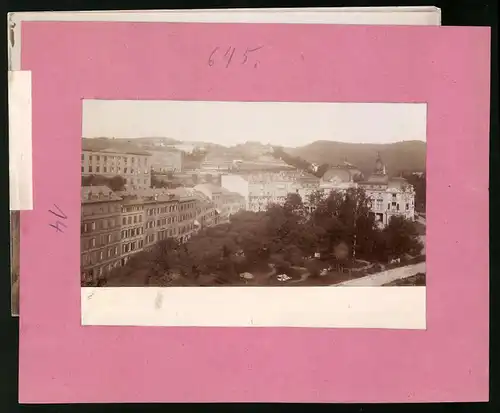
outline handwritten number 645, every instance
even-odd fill
[[[228,68],[231,64],[233,60],[233,57],[237,56],[238,54],[235,47],[230,46],[226,51],[223,56],[226,62],[225,67]],[[263,46],[252,48],[246,48],[246,50],[243,54],[241,64],[245,64],[248,62],[250,54],[257,51],[263,47]],[[217,53],[220,49],[220,47],[216,47],[209,56],[208,64],[211,68],[216,63],[217,57]],[[254,64],[254,68],[256,68],[260,62],[257,59]]]

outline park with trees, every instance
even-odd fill
[[[312,193],[306,203],[298,194],[289,194],[283,205],[274,204],[262,212],[242,211],[233,215],[228,223],[202,229],[187,242],[183,244],[174,239],[161,240],[151,250],[139,252],[130,259],[126,266],[114,269],[102,283],[108,286],[198,286],[235,285],[239,286],[280,285],[329,285],[389,268],[425,260],[416,223],[401,217],[393,217],[385,228],[378,228],[370,211],[370,201],[363,189],[353,188],[343,192],[332,191],[327,197],[318,191]]]

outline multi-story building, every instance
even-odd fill
[[[358,169],[350,164],[346,164],[331,168],[327,171],[321,179],[320,186],[326,196],[330,191],[345,191],[351,188],[362,188],[371,201],[371,210],[379,226],[385,226],[389,223],[391,216],[401,216],[414,221],[415,207],[415,194],[414,189],[404,178],[396,177],[390,177],[387,173],[385,165],[379,155],[376,160],[374,172],[366,180]]]
[[[244,197],[238,193],[229,191],[222,187],[223,211],[223,216],[227,217],[228,221],[231,217],[231,216],[242,210],[246,210],[246,202]]]
[[[202,193],[210,199],[214,206],[215,210],[214,225],[217,225],[221,223],[228,222],[229,216],[224,200],[222,187],[209,183],[195,185],[194,189]]]
[[[121,247],[121,252],[122,256],[120,264],[125,265],[132,255],[143,250],[144,246],[144,233],[145,215],[143,199],[129,196],[124,198],[122,204],[122,210]]]
[[[331,167],[324,173],[320,180],[319,185],[320,189],[329,190],[335,189],[335,190],[352,188],[357,186],[356,183],[361,180],[362,180],[363,176],[360,170],[356,167],[348,162],[344,162],[343,164]]]
[[[81,156],[81,169],[82,177],[97,175],[103,176],[107,178],[112,178],[116,176],[120,176],[125,179],[126,188],[149,188],[151,185],[151,176],[150,172],[151,166],[151,154],[142,150],[129,149],[125,152],[109,147],[102,149],[96,149],[92,144],[92,140],[86,139],[83,142],[83,150]]]
[[[221,178],[221,186],[229,191],[238,193],[245,198],[246,204],[246,209],[257,212],[266,210],[269,205],[275,203],[280,204],[284,203],[289,193],[298,193],[305,196],[317,187],[318,181],[314,176],[298,171],[281,171],[277,172],[258,173],[243,175],[223,175]]]
[[[216,219],[214,223],[215,225],[223,223],[229,222],[230,216],[242,209],[246,209],[246,201],[244,196],[236,192],[229,191],[229,190],[220,186],[212,184],[201,184],[195,186],[194,189],[202,193],[211,200],[215,207]]]
[[[149,249],[158,242],[170,238],[177,238],[179,234],[179,215],[180,211],[179,202],[179,198],[173,194],[156,194],[143,200],[145,213],[145,248]]]
[[[407,180],[401,177],[395,177],[391,178],[387,175],[385,166],[379,154],[377,158],[374,172],[367,180],[359,182],[359,186],[365,190],[366,194],[371,200],[371,208],[377,223],[381,226],[386,226],[390,221],[393,216],[402,216],[411,220],[415,220],[415,192],[413,186],[408,184]]]
[[[177,239],[181,242],[187,242],[193,235],[199,231],[200,227],[199,222],[197,222],[197,198],[194,193],[194,189],[179,188],[170,190],[170,193],[174,195],[178,198],[177,233]]]
[[[214,204],[208,196],[203,193],[199,191],[194,190],[193,195],[196,199],[196,218],[194,222],[195,227],[201,229],[214,226],[217,219],[216,209]]]
[[[95,187],[83,187],[81,193],[81,276],[83,282],[97,281],[113,268],[121,265],[121,215],[122,199],[105,186],[97,186]]]

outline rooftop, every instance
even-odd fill
[[[205,183],[203,184],[199,184],[195,186],[194,187],[195,190],[202,192],[209,196],[210,196],[214,193],[221,193],[223,189],[219,186],[209,183]]]
[[[101,186],[85,186],[81,188],[81,198],[82,202],[88,203],[93,202],[118,201],[122,200],[122,198],[113,192],[109,187],[103,185]]]
[[[141,155],[148,156],[152,155],[148,152],[143,150],[138,146],[128,141],[118,140],[107,138],[82,138],[82,150],[84,151],[103,152],[107,153],[126,154]]]

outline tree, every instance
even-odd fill
[[[393,216],[383,231],[385,246],[389,258],[398,258],[404,256],[405,254],[418,255],[422,252],[423,246],[419,239],[417,229],[412,221],[400,216]]]
[[[108,183],[110,188],[114,191],[120,191],[124,190],[125,185],[126,181],[123,177],[117,175],[110,179],[109,179]]]
[[[326,163],[324,163],[320,165],[314,174],[316,176],[321,178],[327,172],[330,167],[330,165]]]

